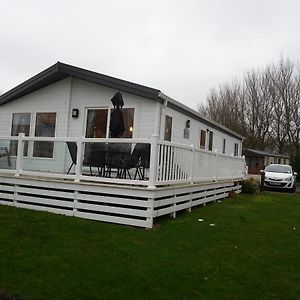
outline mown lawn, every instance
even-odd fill
[[[300,291],[300,194],[265,193],[260,195],[242,195],[196,209],[191,213],[183,213],[174,220],[167,218],[163,219],[151,230],[101,223],[46,213],[0,206],[0,293],[29,300],[40,299],[299,299]],[[197,221],[200,217],[204,222]]]

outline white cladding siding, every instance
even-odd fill
[[[56,136],[65,136],[66,132],[66,125],[65,127],[69,98],[69,86],[70,78],[65,79],[41,89],[1,106],[0,107],[0,135],[5,136],[9,136],[11,132],[12,113],[22,113],[26,112],[31,113],[31,124],[30,133],[33,137],[34,132],[35,116],[37,112],[57,112],[56,129]]]
[[[241,144],[241,140],[223,132],[218,130],[214,127],[208,126],[207,124],[203,123],[196,119],[175,110],[167,106],[165,114],[172,117],[172,137],[171,141],[177,143],[192,145],[199,147],[200,137],[200,131],[205,129],[206,133],[206,145],[205,149],[208,149],[208,130],[213,132],[213,151],[220,153],[223,153],[223,139],[225,138],[226,142],[225,153],[227,155],[234,155],[234,144],[237,143],[239,144],[239,156],[240,154]],[[184,129],[186,125],[186,120],[190,120],[189,137],[188,139],[184,138]]]
[[[56,132],[56,136],[60,136],[77,137],[85,134],[86,108],[113,108],[112,104],[110,100],[117,91],[116,90],[77,79],[71,79],[70,77],[65,79],[1,106],[0,107],[0,135],[5,136],[10,136],[11,130],[12,114],[18,112],[31,112],[31,130],[30,135],[33,136],[34,132],[35,114],[38,112],[57,112]],[[124,108],[135,108],[134,123],[134,138],[147,138],[152,136],[155,132],[156,114],[156,102],[152,100],[127,93],[122,92],[123,98],[125,103]],[[71,118],[71,110],[74,108],[79,109],[79,118]],[[71,96],[70,93],[70,83],[71,85]],[[69,104],[70,95],[71,99]]]
[[[34,136],[36,112],[57,112],[55,137],[76,137],[85,135],[86,114],[87,108],[112,108],[111,99],[117,90],[74,78],[69,77],[64,79],[4,105],[0,106],[0,136],[10,136],[11,130],[12,117],[13,113],[22,113],[27,112],[31,113],[31,121],[30,136]],[[222,153],[223,147],[223,139],[226,139],[226,155],[233,155],[235,142],[239,144],[239,155],[241,148],[241,140],[240,140],[198,121],[197,119],[178,111],[170,108],[163,109],[161,104],[156,101],[131,94],[122,92],[123,98],[125,103],[124,108],[135,108],[133,135],[134,138],[150,138],[159,129],[161,118],[158,114],[165,111],[165,114],[172,117],[172,140],[170,141],[183,144],[199,146],[200,134],[200,130],[210,130],[214,133],[213,150]],[[55,145],[54,159],[44,158],[34,158],[24,160],[24,169],[30,168],[31,161],[34,160],[40,167],[41,171],[48,171],[61,170],[68,167],[69,163],[69,155],[65,144]],[[190,135],[188,139],[184,139],[184,130],[187,120],[190,120]],[[79,118],[71,118],[71,112],[74,108],[79,110]],[[164,129],[164,115],[162,118],[161,138],[163,139]],[[206,149],[208,149],[208,133],[206,136]],[[63,150],[64,155],[61,154]]]
[[[73,79],[72,86],[72,94],[70,107],[79,109],[79,118],[70,118],[68,136],[71,137],[78,136],[79,133],[84,136],[85,132],[86,114],[86,110],[89,108],[113,108],[112,104],[110,100],[117,91],[107,87],[101,86],[78,79]],[[134,138],[147,138],[154,134],[155,122],[155,109],[156,105],[155,101],[147,99],[128,93],[122,92],[124,103],[124,108],[135,108],[134,123],[134,133],[133,131]]]
[[[87,108],[113,108],[112,104],[110,100],[117,91],[116,90],[74,78],[69,77],[56,83],[52,84],[25,96],[8,103],[0,107],[0,135],[5,136],[10,136],[11,130],[12,117],[13,113],[22,113],[27,112],[31,113],[31,117],[30,136],[34,136],[35,118],[37,112],[57,112],[55,136],[61,136],[76,137],[85,135],[86,112]],[[122,93],[126,109],[126,107],[135,109],[133,138],[146,138],[150,137],[155,133],[156,115],[156,102],[142,97],[123,92]],[[66,147],[62,143],[55,146],[54,159],[44,158],[34,158],[24,160],[24,170],[29,170],[33,159],[35,161],[34,165],[42,171],[48,171],[61,172],[64,165],[69,165],[69,156]],[[79,118],[71,118],[71,112],[73,108],[79,109]],[[58,156],[62,157],[61,153],[62,151],[66,154],[61,159],[57,159]],[[161,118],[157,117],[158,121]],[[13,164],[15,163],[12,157]]]
[[[56,112],[56,116],[55,137],[66,136],[66,120],[68,113],[69,94],[70,78],[66,78],[58,82],[43,88],[25,96],[8,103],[0,107],[0,136],[10,136],[11,132],[12,117],[13,113],[24,113],[26,112],[31,113],[30,136],[34,136],[36,113],[40,112],[44,113],[51,112]],[[38,169],[46,172],[50,171],[61,172],[63,167],[65,164],[65,159],[66,155],[61,156],[62,150],[66,154],[65,145],[57,143],[54,149],[54,158],[34,158],[30,157],[23,160],[23,170],[31,170],[34,160],[34,170]],[[33,145],[31,141],[29,144],[29,153],[32,152]],[[14,166],[15,160],[13,157],[12,160]]]

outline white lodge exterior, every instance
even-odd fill
[[[245,178],[246,172],[245,162],[241,155],[243,137],[220,125],[201,116],[196,112],[182,104],[166,96],[158,90],[68,65],[59,62],[1,96],[0,97],[0,204],[43,210],[97,220],[151,228],[153,224],[153,218],[166,214],[175,215],[177,211],[227,197],[230,191],[240,192],[239,182]],[[113,114],[118,108],[114,108],[111,99],[116,94],[120,95],[124,102],[120,134],[113,138]]]

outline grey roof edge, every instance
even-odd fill
[[[113,77],[102,74],[85,69],[66,64],[61,62],[58,62],[8,91],[0,96],[0,106],[41,88],[48,84],[53,83],[66,77],[70,76],[85,80],[119,90],[152,99],[159,100],[158,96],[160,92],[160,90]]]
[[[223,132],[229,134],[229,135],[237,138],[243,140],[245,139],[245,137],[220,124],[210,119],[205,117],[196,111],[183,104],[168,96],[162,93],[158,94],[162,99],[167,101],[169,106],[172,107],[172,106],[176,109],[186,112],[193,117],[212,127],[222,131]]]
[[[0,96],[0,105],[6,104],[7,103],[18,98],[18,95],[21,94],[26,89],[33,85],[35,82],[40,81],[49,76],[52,74],[56,73],[58,71],[59,63],[57,63],[37,74],[25,81],[1,95]]]
[[[41,88],[49,84],[70,76],[85,80],[91,82],[134,94],[162,102],[167,100],[168,105],[189,115],[196,118],[210,126],[218,129],[230,135],[238,138],[244,141],[244,137],[220,124],[201,115],[194,110],[170,97],[162,93],[160,90],[149,87],[113,77],[109,76],[85,69],[66,64],[58,61],[58,62],[32,77],[8,91],[0,96],[0,106]]]
[[[89,81],[98,84],[110,87],[119,90],[132,93],[146,97],[152,99],[157,99],[160,92],[160,90],[150,87],[125,80],[103,74],[85,69],[60,62],[58,62],[59,70],[66,73],[71,76]]]
[[[243,151],[247,151],[251,153],[263,156],[270,156],[284,158],[289,158],[290,160],[290,156],[285,154],[273,153],[261,150],[252,149],[248,148],[244,148]]]

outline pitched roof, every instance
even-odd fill
[[[291,158],[287,155],[283,154],[273,153],[265,151],[253,149],[245,148],[243,150],[243,154],[245,155],[249,155],[264,156],[268,156],[284,158]]]
[[[231,136],[236,137],[242,140],[244,137],[220,124],[201,115],[187,106],[163,94],[160,90],[109,76],[88,70],[63,63],[58,62],[12,89],[0,96],[0,106],[33,92],[46,86],[59,81],[69,76],[80,79],[111,88],[161,102],[167,101],[168,106],[195,118],[208,125],[230,135]]]
[[[58,62],[55,64],[26,81],[0,96],[0,105],[5,104],[39,89],[70,76],[105,86],[126,92],[152,99],[159,99],[158,96],[160,92],[159,90],[123,80],[98,73],[84,69]]]

